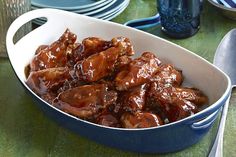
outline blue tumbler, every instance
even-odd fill
[[[178,38],[185,38],[189,37],[193,35],[199,30],[200,26],[200,19],[201,5],[201,1],[199,0],[158,0],[158,8],[160,16],[162,31],[171,37]]]
[[[200,15],[202,8],[202,0],[157,0],[159,14],[158,12],[155,16],[146,18],[140,19],[131,20],[125,23],[125,25],[139,29],[142,29],[152,27],[161,24],[161,28],[164,33],[171,37],[176,38],[185,38],[189,37],[193,35],[199,30],[200,26]]]

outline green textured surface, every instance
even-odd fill
[[[0,157],[13,157],[17,156],[32,157],[57,156],[65,157],[66,156],[89,156],[93,157],[97,156],[110,157],[121,157],[144,156],[185,157],[202,157],[207,156],[211,143],[215,135],[216,125],[214,125],[210,131],[200,142],[189,148],[179,152],[175,153],[161,155],[155,154],[151,155],[145,154],[139,154],[130,152],[126,152],[101,145],[75,134],[68,130],[61,127],[52,120],[45,116],[43,112],[35,105],[30,96],[28,96],[14,74],[8,60],[6,59],[0,59]],[[206,2],[204,2],[204,7],[201,18],[201,29],[196,35],[190,38],[179,40],[169,39],[160,32],[160,28],[156,27],[145,30],[153,34],[163,37],[188,49],[196,53],[210,61],[212,61],[215,50],[221,39],[228,31],[236,26],[236,22],[227,19],[223,17],[211,6]],[[124,12],[113,21],[120,23],[124,23],[128,20],[155,15],[156,11],[156,0],[131,0],[130,4]],[[236,156],[236,93],[236,89],[233,93],[229,109],[226,126],[224,144],[224,156],[229,157]]]

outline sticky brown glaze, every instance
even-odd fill
[[[133,46],[131,43],[131,42],[128,38],[124,37],[115,37],[117,38],[113,38],[111,41],[113,46],[119,49],[120,51],[120,56],[123,55],[131,56],[135,54]]]
[[[174,65],[168,64],[164,64],[160,66],[160,69],[151,79],[152,82],[158,82],[159,84],[163,84],[168,85],[175,86],[177,87],[181,85],[183,81],[182,71],[178,70],[177,70],[172,66]]]
[[[130,113],[135,113],[139,111],[142,111],[146,102],[146,94],[147,84],[145,84],[143,85],[129,89],[128,91],[122,92],[121,92],[120,96],[120,100],[122,108],[123,111],[132,112]]]
[[[67,29],[58,40],[48,45],[43,45],[39,46],[35,53],[34,57],[30,63],[25,69],[26,79],[26,83],[36,94],[49,103],[61,110],[69,114],[97,124],[111,127],[142,128],[154,127],[179,120],[192,115],[198,112],[201,106],[208,103],[208,98],[199,90],[195,88],[183,87],[182,84],[184,78],[181,71],[172,65],[167,63],[163,63],[151,52],[144,52],[139,58],[131,58],[134,53],[134,49],[129,39],[125,37],[117,37],[113,38],[109,41],[96,37],[90,37],[83,39],[81,43],[76,42],[76,35],[71,32]]]
[[[117,73],[123,70],[127,69],[128,64],[132,61],[132,58],[128,57],[130,56],[125,55],[123,56],[122,56],[118,58],[116,68],[114,74],[117,75]]]
[[[119,56],[119,50],[116,48],[113,47],[108,49],[107,50],[91,56],[83,60],[78,62],[75,66],[75,70],[76,76],[80,79],[78,80],[82,80],[86,82],[91,82],[98,81],[98,80],[107,76],[115,69],[116,62]]]
[[[180,87],[182,88],[175,88],[175,93],[174,91],[175,96],[181,98],[179,99],[184,99],[190,101],[200,107],[201,106],[208,103],[208,99],[203,93],[203,92],[198,89],[194,88]]]
[[[58,108],[68,113],[81,118],[87,118],[93,115],[93,114],[97,114],[100,110],[111,104],[115,103],[115,102],[117,98],[117,94],[116,92],[108,91],[106,86],[102,84],[99,84],[95,85],[85,85],[67,90],[59,94],[57,98],[53,101],[53,105]]]
[[[153,53],[149,52],[144,52],[141,57],[137,58],[133,60],[129,63],[127,68],[118,73],[115,79],[117,90],[124,91],[122,90],[127,90],[130,88],[141,85],[150,81],[151,77],[159,70],[159,66],[161,63],[161,62]]]
[[[30,67],[31,71],[35,71],[49,68],[58,67],[62,67],[66,65],[67,61],[67,54],[69,54],[72,50],[74,48],[73,44],[75,43],[77,37],[76,35],[72,33],[67,29],[60,38],[49,46],[45,47],[47,48],[39,48],[38,51],[36,55],[33,59],[30,64]],[[40,49],[42,50],[40,51],[39,51]]]
[[[112,46],[111,41],[107,41],[97,37],[88,37],[83,40],[80,48],[73,52],[73,57],[75,62],[85,59],[94,54],[98,53],[107,49],[111,47]]]
[[[192,115],[198,112],[198,110],[197,106],[193,103],[187,100],[183,99],[178,99],[174,100],[172,104],[164,104],[162,109],[164,112],[169,121],[170,122],[174,122],[182,119]]]
[[[48,45],[40,45],[36,50],[35,55],[36,55],[42,51],[43,50],[48,48],[50,46]]]
[[[107,109],[106,109],[102,111],[96,119],[96,123],[102,125],[112,127],[116,127],[120,128],[121,126],[119,118],[115,113],[110,111]]]
[[[117,47],[112,47],[108,49],[97,54],[92,55],[87,58],[83,60],[78,62],[75,66],[75,71],[78,78],[86,82],[91,82],[98,81],[98,80],[107,76],[113,72],[115,71],[116,65],[120,56],[129,54],[130,49],[130,45],[127,46],[127,42],[123,43],[123,41],[122,41],[115,43],[119,46],[114,45]]]
[[[152,82],[150,86],[150,88],[147,94],[148,103],[149,107],[154,109],[157,108],[160,110],[165,113],[170,122],[176,121],[191,115],[199,111],[194,101],[198,103],[198,105],[202,105],[207,103],[207,99],[205,95],[201,92],[199,90],[193,91],[195,90],[181,90],[181,88],[177,88],[172,86],[167,86],[160,84],[157,82]]]
[[[132,114],[127,112],[123,114],[121,118],[121,122],[123,126],[123,127],[128,128],[143,128],[154,127],[162,125],[163,123],[160,117],[157,115],[151,113],[145,112],[137,112],[136,114]]]
[[[64,67],[61,67],[57,68],[50,68],[31,72],[28,78],[27,79],[26,83],[35,93],[39,95],[43,95],[49,92],[55,92],[63,85],[65,81],[71,79],[68,68]]]

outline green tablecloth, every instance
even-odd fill
[[[22,156],[26,157],[59,156],[63,157],[68,156],[89,156],[93,157],[98,156],[109,157],[113,156],[116,157],[147,156],[161,156],[194,157],[192,156],[201,157],[207,156],[211,143],[214,138],[217,126],[217,122],[207,135],[200,142],[189,148],[179,152],[168,154],[154,154],[150,155],[146,154],[139,154],[130,152],[126,152],[101,145],[75,134],[68,130],[59,126],[59,125],[45,115],[34,103],[29,95],[27,95],[11,69],[8,59],[0,59],[0,157]],[[176,40],[166,37],[160,30],[159,26],[144,30],[164,38],[180,45],[196,53],[212,62],[214,53],[218,44],[224,35],[230,30],[236,26],[236,22],[228,19],[222,16],[205,0],[201,20],[201,30],[194,36],[187,39]],[[120,23],[124,23],[128,20],[155,15],[156,11],[156,0],[131,0],[131,1],[127,9],[113,21]],[[230,104],[225,133],[224,144],[224,156],[229,157],[236,156],[236,93],[236,89],[233,93]]]

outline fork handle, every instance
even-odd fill
[[[225,126],[227,115],[228,109],[230,98],[230,96],[229,96],[224,106],[223,105],[223,109],[220,119],[220,123],[217,130],[217,134],[214,142],[210,152],[208,156],[209,157],[223,157],[223,139]]]

